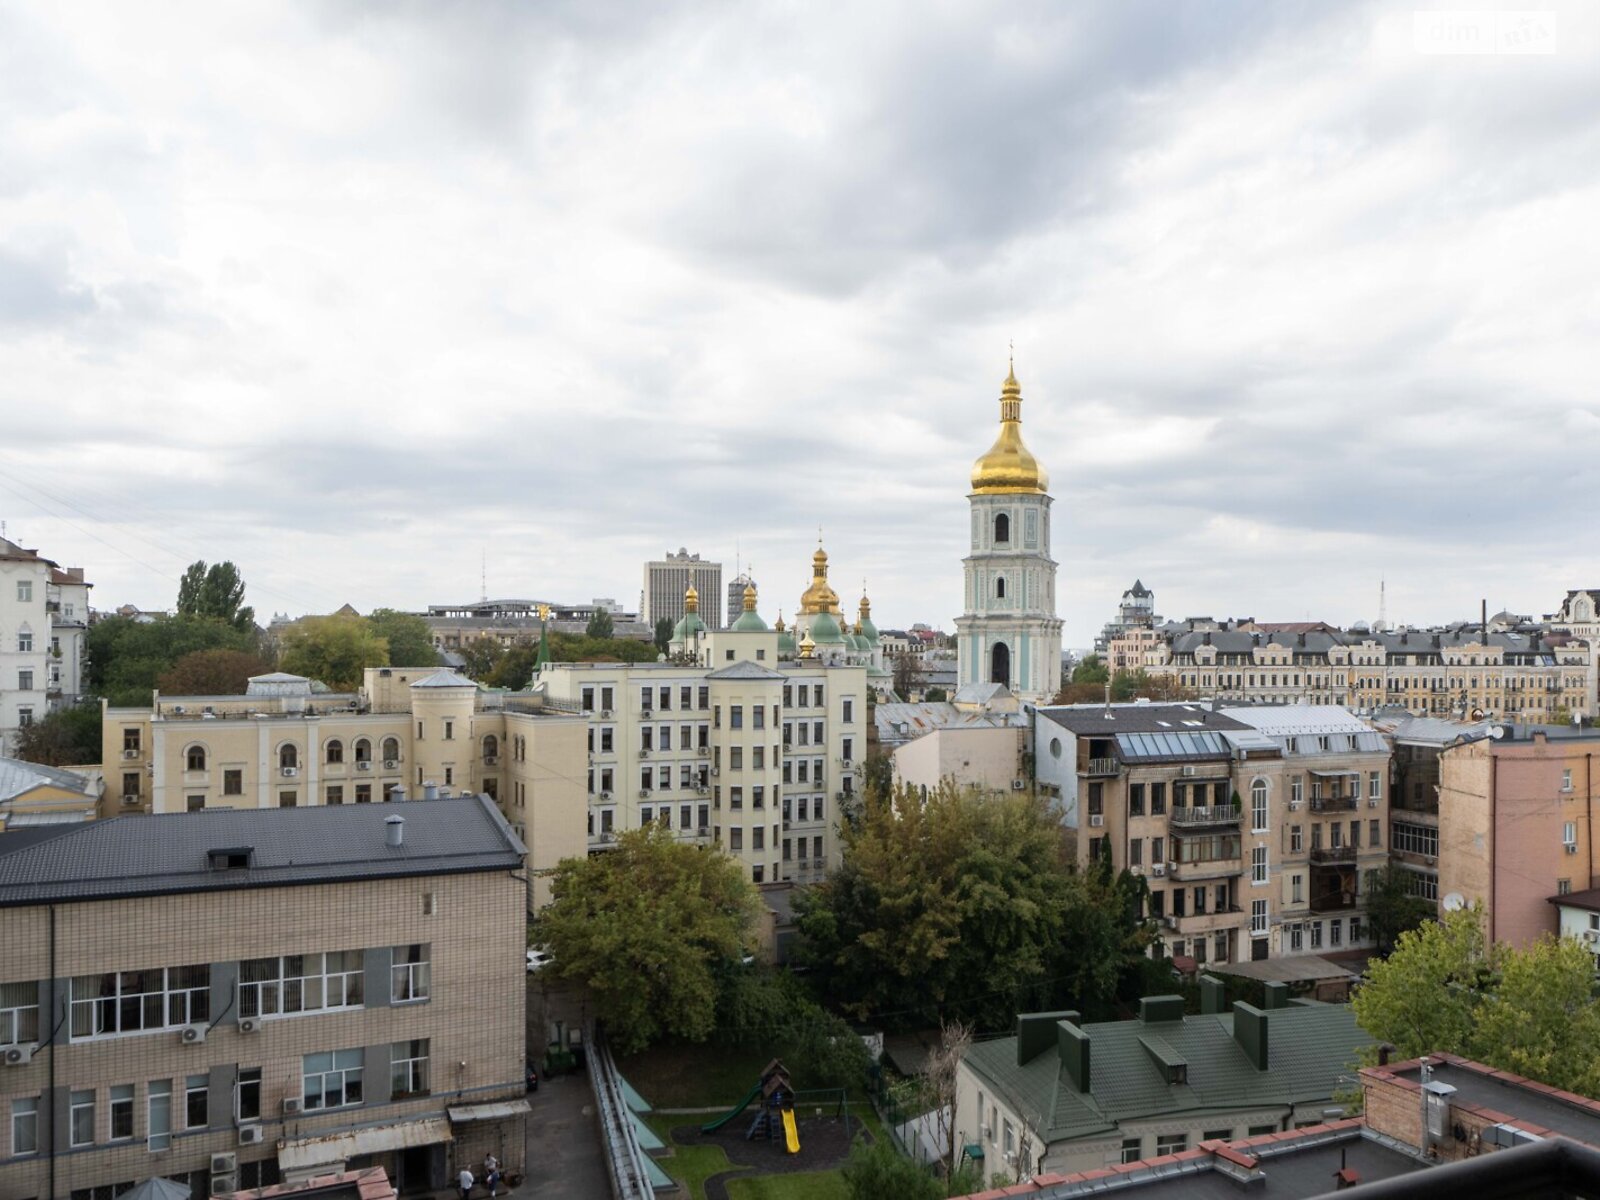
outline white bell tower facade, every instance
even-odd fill
[[[964,560],[965,614],[957,619],[959,683],[1001,683],[1023,700],[1046,704],[1060,690],[1061,622],[1056,613],[1056,563],[1050,556],[1051,498],[1045,469],[1023,444],[1020,428],[1021,389],[1012,370],[1002,385],[1000,431],[992,448],[975,462],[970,482],[970,553]]]

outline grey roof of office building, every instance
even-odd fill
[[[72,771],[0,756],[0,802],[5,802],[34,788],[49,785],[72,791],[91,801],[96,798],[90,780]]]
[[[1118,703],[1109,705],[1097,704],[1038,707],[1037,714],[1076,734],[1112,736],[1121,733],[1160,733],[1190,730],[1243,730],[1249,727],[1228,715],[1201,704]]]
[[[77,827],[44,840],[0,835],[0,907],[105,900],[129,897],[519,869],[526,850],[492,802],[480,795],[396,804],[362,804],[283,809],[215,809],[194,813],[121,817]],[[232,869],[212,868],[211,853],[250,850],[249,866]],[[403,845],[387,845],[386,820],[395,816],[405,817]]]

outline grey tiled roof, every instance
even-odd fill
[[[1248,727],[1232,717],[1200,704],[1137,704],[1119,703],[1108,706],[1097,704],[1039,707],[1037,714],[1081,736],[1112,736],[1124,733],[1162,733],[1207,730],[1241,730]]]
[[[743,660],[708,673],[706,678],[720,680],[783,680],[782,675],[756,663],[747,660]]]
[[[350,882],[364,879],[518,869],[525,848],[487,797],[468,796],[398,804],[360,804],[286,809],[206,810],[201,812],[151,816],[132,815],[80,826],[45,840],[0,836],[0,907],[316,883]],[[238,869],[213,869],[208,862],[211,850],[251,848],[250,866]],[[386,844],[385,823],[390,816],[405,817],[403,845],[393,848]]]
[[[0,802],[6,801],[42,785],[51,785],[83,795],[87,801],[95,799],[92,786],[86,778],[72,771],[9,758],[0,758]]]
[[[1054,1043],[1022,1066],[1017,1065],[1017,1038],[1004,1038],[973,1045],[965,1061],[1019,1115],[1030,1114],[1034,1132],[1047,1143],[1110,1131],[1123,1121],[1219,1109],[1284,1106],[1330,1098],[1339,1087],[1338,1076],[1349,1073],[1360,1049],[1373,1043],[1344,1005],[1296,1005],[1268,1012],[1269,1071],[1258,1072],[1232,1036],[1233,1014],[1189,1016],[1182,1020],[1150,1023],[1136,1020],[1084,1024],[1090,1040],[1091,1091],[1078,1094],[1061,1063]],[[1188,1064],[1185,1084],[1169,1083],[1140,1040],[1155,1035]]]

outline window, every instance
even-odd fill
[[[1290,827],[1290,851],[1293,853],[1299,853],[1303,851],[1303,839],[1301,826],[1295,825]]]
[[[285,1015],[297,1013],[361,1007],[363,1003],[363,951],[353,950],[246,960],[240,964],[239,1015],[248,1017]]]
[[[1352,916],[1349,920],[1349,937],[1352,944],[1359,942],[1362,936],[1360,916]]]
[[[999,543],[1009,543],[1009,515],[1005,513],[996,514],[994,522],[994,542]]]
[[[1184,1152],[1188,1147],[1188,1133],[1170,1133],[1168,1134],[1158,1134],[1156,1140],[1156,1157]]]
[[[309,1054],[303,1057],[303,1106],[307,1111],[361,1104],[363,1096],[363,1052],[360,1048]]]
[[[206,752],[203,747],[196,745],[187,748],[185,756],[185,770],[190,771],[203,772],[206,768]]]
[[[71,1091],[69,1114],[70,1144],[74,1147],[90,1146],[94,1143],[95,1093],[91,1090]]]
[[[397,946],[392,949],[391,982],[391,1002],[404,1003],[426,1000],[429,996],[431,979],[430,948],[426,943]]]
[[[1296,924],[1289,927],[1290,945],[1291,952],[1300,952],[1303,948],[1303,931],[1300,925]]]
[[[291,808],[297,806],[297,793],[293,791],[280,791],[279,796],[279,808]]]
[[[1563,846],[1575,846],[1577,841],[1576,825],[1576,821],[1567,821],[1563,823]]]
[[[1247,1136],[1254,1137],[1279,1132],[1278,1126],[1270,1123],[1268,1124],[1250,1126],[1247,1131]]]
[[[1121,1145],[1121,1163],[1126,1164],[1140,1161],[1142,1138],[1123,1138]]]
[[[399,743],[397,738],[391,736],[384,739],[382,745],[382,756],[385,762],[398,762],[401,756]]]
[[[167,1080],[157,1080],[150,1083],[147,1090],[147,1148],[152,1151],[163,1150],[169,1147],[171,1131],[171,1083]]]
[[[1141,783],[1131,783],[1129,787],[1129,816],[1143,816],[1145,808],[1145,785]]]
[[[0,1046],[38,1043],[38,986],[32,981],[0,984]]]
[[[1268,902],[1264,900],[1252,900],[1251,905],[1251,936],[1265,936],[1268,931]]]
[[[1002,576],[996,578],[996,598],[1005,598],[1006,594],[1006,582],[1004,577]]]
[[[1206,1131],[1202,1133],[1202,1141],[1231,1141],[1234,1135],[1232,1128],[1225,1128],[1223,1129]]]
[[[1303,876],[1299,873],[1295,873],[1290,876],[1291,890],[1291,898],[1290,902],[1294,904],[1300,904],[1304,902],[1303,893]]]
[[[1252,816],[1252,832],[1266,832],[1268,828],[1268,787],[1265,780],[1257,779],[1251,784]]]
[[[205,964],[145,971],[118,972],[76,977],[71,982],[71,1037],[75,1040],[181,1027],[209,1019],[210,971]]]
[[[38,1131],[39,1097],[14,1097],[11,1102],[11,1153],[16,1156],[38,1153],[39,1148]]]
[[[445,719],[443,723],[443,740],[453,740],[454,721],[450,719]]]
[[[123,728],[123,749],[125,753],[130,751],[137,755],[141,746],[141,737],[139,728]]]
[[[297,769],[298,765],[298,748],[292,744],[286,744],[279,749],[279,764],[281,769],[287,771]]]
[[[1438,850],[1438,831],[1436,827],[1425,826],[1407,822],[1396,821],[1391,824],[1391,850],[1437,858]]]
[[[1569,792],[1573,790],[1573,773],[1571,768],[1564,768],[1562,775],[1562,782],[1561,791],[1565,792]]]
[[[1338,918],[1334,918],[1329,923],[1329,945],[1336,947],[1342,945],[1342,936],[1343,924],[1342,920]]]
[[[362,737],[354,743],[354,758],[357,763],[370,763],[372,757],[370,741]]]
[[[1166,814],[1166,783],[1158,781],[1150,783],[1150,815],[1155,816],[1161,816]]]
[[[18,689],[22,691],[29,691],[33,690],[33,681],[34,673],[32,669],[21,669],[18,673]]]
[[[1296,775],[1291,778],[1291,805],[1297,807],[1303,803],[1304,795],[1304,776]]]
[[[329,785],[326,790],[326,803],[329,805],[340,805],[344,803],[344,789],[342,785]]]
[[[1382,785],[1380,772],[1374,771],[1369,772],[1368,783],[1368,795],[1369,799],[1380,799],[1382,795]]]
[[[425,1095],[429,1092],[428,1073],[429,1039],[415,1039],[391,1044],[391,1095],[396,1099],[408,1096]]]
[[[730,851],[742,851],[743,847],[743,830],[739,827],[731,827],[729,831],[729,847]]]
[[[759,704],[752,706],[752,728],[757,729],[761,729],[765,728],[765,708]]]
[[[235,1087],[235,1114],[237,1119],[243,1121],[259,1119],[261,1115],[261,1093],[262,1073],[261,1068],[240,1068]]]
[[[209,1076],[205,1074],[187,1075],[185,1091],[185,1129],[204,1129],[208,1123]]]
[[[17,583],[17,602],[28,603],[32,601],[32,592],[33,584],[31,580],[19,580]]]
[[[743,717],[744,710],[742,705],[730,705],[729,712],[729,728],[734,729],[740,729],[744,728]]]
[[[359,804],[371,803],[372,785],[367,783],[356,784],[355,793],[355,802]]]
[[[1315,921],[1310,923],[1310,949],[1315,950],[1322,948],[1323,940],[1323,922],[1319,921]]]
[[[849,699],[845,699],[842,703],[842,714],[841,719],[843,724],[849,724],[853,723],[853,700]]]
[[[1381,822],[1377,819],[1371,819],[1369,822],[1369,846],[1374,849],[1381,848]]]
[[[186,811],[192,813],[205,810],[205,794],[191,794],[186,797]]]

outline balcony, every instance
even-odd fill
[[[1318,796],[1313,795],[1310,801],[1310,808],[1313,813],[1320,813],[1350,811],[1354,811],[1360,808],[1360,797],[1356,795]]]
[[[1312,865],[1327,864],[1352,864],[1356,861],[1357,849],[1352,846],[1347,845],[1329,848],[1313,848],[1310,852],[1309,858]]]
[[[1314,914],[1325,914],[1345,911],[1358,908],[1359,898],[1353,889],[1334,888],[1313,894],[1309,902],[1310,911]]]
[[[1189,882],[1225,878],[1242,874],[1243,869],[1241,856],[1229,858],[1210,859],[1187,861],[1169,861],[1167,865],[1167,877],[1180,882]]]
[[[1211,826],[1238,826],[1241,820],[1241,810],[1230,805],[1222,806],[1174,806],[1169,811],[1169,823],[1173,826],[1184,828]]]
[[[1239,927],[1246,919],[1246,914],[1237,908],[1226,909],[1181,915],[1168,918],[1168,927],[1178,932],[1191,936]]]
[[[1118,761],[1113,757],[1106,758],[1091,758],[1080,760],[1079,773],[1090,776],[1115,776],[1118,772]]]

